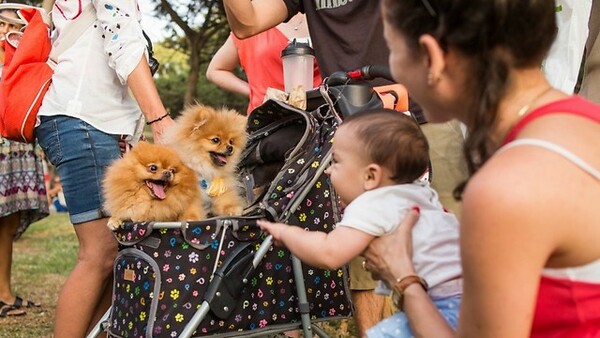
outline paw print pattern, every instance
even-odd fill
[[[127,337],[179,335],[200,304],[209,286],[213,267],[220,266],[242,243],[227,232],[222,246],[218,245],[218,237],[203,250],[188,244],[179,229],[155,229],[140,236],[140,229],[144,229],[144,225],[140,225],[128,236],[135,241],[121,243],[121,250],[115,264],[115,290],[110,330],[113,335]],[[288,250],[279,247],[268,250],[240,295],[234,312],[228,319],[222,320],[209,313],[196,330],[204,336],[237,331],[247,331],[300,321],[291,256]],[[318,143],[319,147],[309,146],[289,161],[289,167],[283,169],[280,181],[272,183],[273,188],[267,195],[275,201],[272,205],[282,211],[292,202],[299,207],[295,210],[289,210],[288,222],[309,230],[330,231],[338,220],[337,197],[325,174],[315,175],[326,165],[321,155],[312,153],[316,149],[323,151],[330,148],[333,125],[310,137],[308,144]],[[316,320],[333,317],[349,317],[352,313],[347,293],[347,274],[345,269],[327,270],[304,267],[303,271],[311,318]],[[271,120],[277,120],[283,117],[274,103],[272,107],[251,118],[249,128],[258,130]],[[306,195],[290,190],[288,182],[298,183],[299,176],[314,177]],[[252,241],[257,249],[265,235]],[[119,238],[126,239],[129,234],[121,234]],[[154,319],[153,325],[146,325],[150,319]],[[314,125],[313,129],[318,130],[320,126]],[[320,164],[314,168],[313,163]]]

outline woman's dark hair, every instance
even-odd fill
[[[423,175],[429,167],[429,150],[427,141],[419,126],[413,118],[397,111],[386,109],[375,109],[357,113],[345,119],[342,126],[352,128],[356,136],[356,140],[364,150],[364,156],[370,157],[370,161],[386,168],[391,172],[391,179],[398,184],[411,183]]]
[[[401,33],[415,56],[422,51],[418,42],[420,35],[429,34],[436,38],[445,51],[452,49],[469,59],[465,100],[468,117],[466,123],[469,131],[464,150],[470,176],[476,172],[491,156],[498,145],[491,132],[497,121],[498,106],[510,83],[509,70],[513,68],[540,66],[556,36],[555,2],[551,0],[383,0],[384,18],[391,27]],[[467,181],[457,186],[454,192],[455,198],[460,199]]]

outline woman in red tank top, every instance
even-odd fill
[[[248,114],[262,103],[268,87],[284,90],[283,66],[281,58],[281,52],[292,39],[305,40],[310,41],[308,29],[304,14],[299,13],[288,21],[266,31],[243,40],[238,39],[232,34],[214,56],[207,69],[207,78],[218,86],[228,91],[249,97]],[[313,81],[314,87],[318,87],[322,81],[318,67],[315,60]],[[240,65],[243,69],[247,80],[239,78],[234,72]]]
[[[459,119],[467,128],[465,151],[471,177],[454,191],[462,199],[461,236],[461,253],[464,276],[464,289],[458,332],[453,332],[432,306],[425,289],[417,279],[402,279],[415,271],[411,263],[410,232],[418,213],[411,214],[393,235],[376,240],[365,254],[367,267],[393,286],[416,334],[427,337],[459,336],[464,337],[600,337],[600,177],[600,107],[579,97],[571,97],[551,87],[542,73],[541,64],[555,37],[555,3],[551,0],[472,1],[468,0],[383,0],[384,34],[391,51],[390,63],[394,77],[408,88],[410,94],[423,108],[428,121],[443,122],[452,119]]]

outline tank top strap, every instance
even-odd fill
[[[578,156],[574,154],[570,151],[560,146],[550,142],[543,140],[536,139],[530,138],[526,138],[522,139],[519,139],[509,143],[500,148],[497,153],[519,146],[527,145],[532,146],[540,147],[553,152],[560,155],[574,164],[589,174],[597,180],[600,181],[600,171],[596,169],[590,165]]]
[[[540,117],[552,114],[571,114],[586,117],[600,123],[600,106],[593,103],[579,96],[575,95],[562,100],[555,101],[537,108],[529,113],[519,121],[515,125],[509,132],[505,138],[503,144],[506,144],[514,140],[518,134],[527,124]]]

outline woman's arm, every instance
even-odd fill
[[[288,16],[288,11],[284,1],[280,0],[223,0],[223,2],[230,27],[232,31],[238,38],[243,39],[257,34],[275,26],[284,21]]]
[[[115,72],[120,82],[129,87],[147,121],[153,121],[165,115],[166,110],[161,100],[150,72],[146,56],[147,51],[146,40],[142,33],[142,28],[138,20],[141,15],[137,6],[137,1],[130,0],[119,2],[118,8],[111,2],[104,0],[93,0],[99,25],[103,31],[103,44],[104,52],[108,57],[108,64]],[[167,116],[151,125],[155,143],[161,143],[163,133],[174,121]]]
[[[382,279],[389,285],[395,285],[398,279],[408,275],[416,274],[412,261],[412,229],[419,217],[419,210],[415,208],[408,212],[401,224],[391,233],[373,240],[363,255],[366,260],[365,268],[372,272],[374,279]],[[453,337],[455,333],[440,313],[425,290],[417,283],[412,283],[404,290],[401,307],[408,318],[412,330],[415,337]]]
[[[215,54],[209,64],[206,73],[207,79],[219,87],[231,92],[249,97],[250,93],[250,88],[247,82],[237,77],[233,72],[240,64],[238,50],[233,40],[232,36],[230,36]]]
[[[556,192],[552,192],[550,178],[538,169],[540,165],[532,166],[531,154],[524,152],[523,156],[515,157],[512,150],[493,158],[471,179],[463,196],[463,211],[461,221],[460,243],[464,278],[464,291],[459,322],[459,336],[464,337],[529,337],[534,313],[541,272],[561,235],[561,230],[554,228],[553,211],[561,208],[550,200],[557,199]]]
[[[166,110],[161,100],[154,82],[147,62],[144,55],[138,64],[130,74],[127,80],[128,85],[147,121],[152,121],[166,114]],[[156,143],[162,143],[164,133],[174,122],[168,115],[164,118],[149,125],[153,133],[153,141]]]

